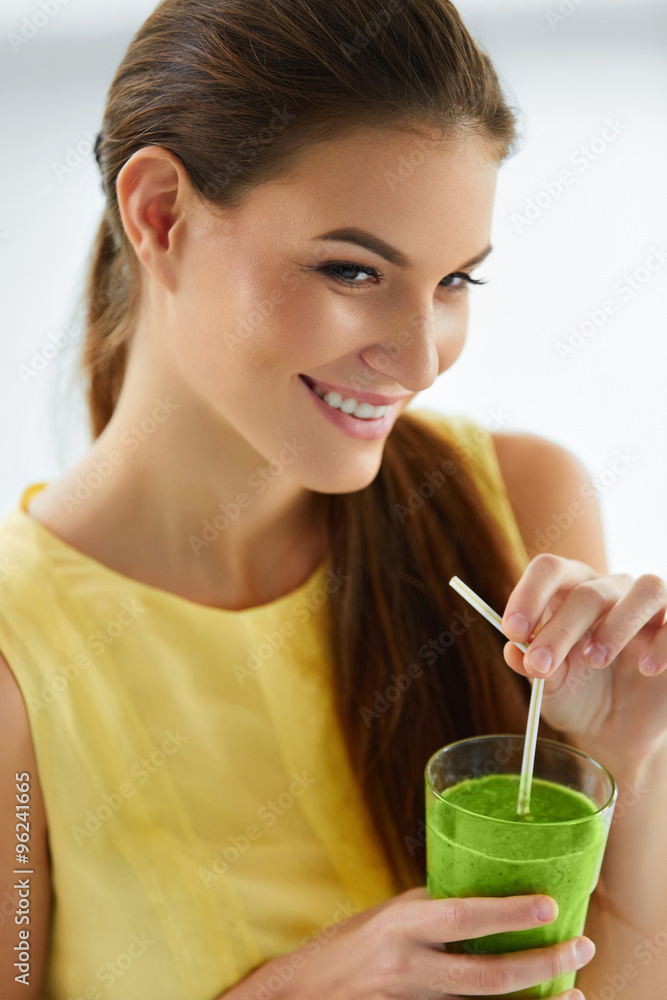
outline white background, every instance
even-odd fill
[[[557,441],[576,453],[600,487],[611,571],[667,573],[667,532],[664,528],[667,464],[665,385],[667,369],[667,261],[651,272],[641,270],[654,248],[667,251],[666,165],[667,161],[667,5],[661,0],[461,0],[459,7],[474,35],[489,50],[511,99],[522,108],[525,139],[521,150],[501,168],[492,237],[495,252],[475,274],[489,279],[488,286],[471,289],[472,308],[469,340],[459,361],[412,404],[448,413],[465,412],[494,430],[494,413],[503,412],[503,428],[529,431]],[[131,37],[154,6],[153,0],[42,0],[55,15],[15,52],[10,41],[40,9],[39,0],[3,0],[0,16],[0,273],[2,282],[0,304],[0,517],[14,507],[27,484],[56,478],[86,452],[89,441],[82,394],[72,376],[79,329],[70,325],[104,200],[92,151],[62,177],[56,175],[69,150],[97,133],[108,86]],[[582,169],[581,145],[591,147],[609,119],[620,122],[621,132]],[[22,376],[58,334],[68,345],[36,375]],[[588,310],[605,322],[587,327],[580,346],[564,358],[557,351],[589,319]],[[566,168],[573,180],[555,198],[546,191]],[[636,275],[637,291],[621,293],[626,274]],[[526,223],[526,203],[539,197],[541,204]],[[616,308],[609,316],[600,311],[609,299]]]

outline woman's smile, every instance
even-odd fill
[[[375,440],[386,436],[390,431],[397,416],[400,404],[407,395],[388,405],[374,406],[357,397],[344,396],[340,393],[331,392],[323,393],[323,389],[318,389],[314,380],[304,375],[299,375],[300,382],[304,385],[314,403],[325,418],[349,436],[366,440]],[[325,401],[322,395],[329,397],[329,402]],[[359,393],[361,397],[370,395],[365,393]],[[356,416],[354,410],[358,411]]]

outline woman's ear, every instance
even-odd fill
[[[180,248],[179,239],[185,220],[184,205],[192,193],[192,185],[182,161],[171,152],[159,146],[145,146],[135,152],[122,167],[116,182],[117,199],[124,230],[142,264],[157,281],[169,288],[173,288],[174,266]]]

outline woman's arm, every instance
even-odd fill
[[[569,741],[610,768],[620,791],[599,880],[604,894],[623,920],[595,901],[591,904],[585,932],[597,944],[596,956],[578,975],[576,984],[590,996],[614,989],[616,997],[629,985],[629,995],[647,1000],[664,1000],[667,977],[667,853],[663,844],[667,827],[667,738],[650,759],[635,763],[625,755],[612,757],[607,743],[602,747],[599,740],[579,737]],[[531,558],[541,551],[544,540],[549,539],[548,551],[565,558],[580,560],[602,574],[608,573],[599,506],[593,495],[590,477],[580,462],[564,448],[533,435],[505,433],[493,435],[501,471],[522,537]]]
[[[50,874],[45,813],[25,704],[18,684],[4,657],[0,654],[0,834],[0,994],[4,1000],[19,998],[38,1000],[47,952],[51,898]],[[24,853],[16,848],[29,833],[29,865],[16,860]],[[29,795],[29,813],[24,812],[25,804],[19,800],[25,795]],[[22,953],[30,955],[28,962],[15,965]],[[29,792],[25,792],[26,782],[19,779],[28,774]],[[27,944],[25,953],[17,950]],[[23,965],[29,966],[26,976]]]
[[[591,906],[585,932],[596,943],[597,953],[590,965],[578,974],[577,985],[588,995],[601,992],[604,987],[615,989],[618,996],[628,985],[628,995],[646,1000],[664,1000],[667,980],[667,852],[664,847],[667,826],[667,750],[666,745],[651,760],[634,769],[609,760],[605,749],[605,758],[618,784],[619,796],[610,832],[601,875],[604,894],[624,920],[594,901]],[[598,760],[595,743],[577,740],[575,745]]]

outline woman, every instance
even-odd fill
[[[577,496],[586,471],[568,451],[530,434],[489,433],[468,419],[405,408],[462,352],[473,269],[487,256],[496,173],[515,140],[515,123],[491,66],[447,0],[364,1],[164,0],[133,39],[112,84],[96,151],[108,200],[91,262],[83,363],[94,443],[86,456],[56,482],[32,484],[1,527],[2,772],[3,996],[151,1000],[395,998],[502,995],[580,968],[580,987],[600,992],[616,975],[631,978],[643,1000],[661,997],[667,961],[654,936],[663,930],[666,739],[666,586],[659,577],[608,575],[597,509],[590,505],[546,554],[528,559],[528,541]],[[615,820],[585,936],[550,948],[497,956],[446,954],[442,942],[538,924],[556,915],[548,896],[430,901],[424,888],[423,767],[435,748],[473,733],[522,731],[532,676],[546,677],[542,733],[576,745],[605,763],[637,801]],[[14,803],[30,788],[30,924],[12,922],[19,899]],[[471,614],[446,583],[455,572],[503,613],[506,634],[531,643],[526,657]],[[29,975],[14,962],[29,949]]]

